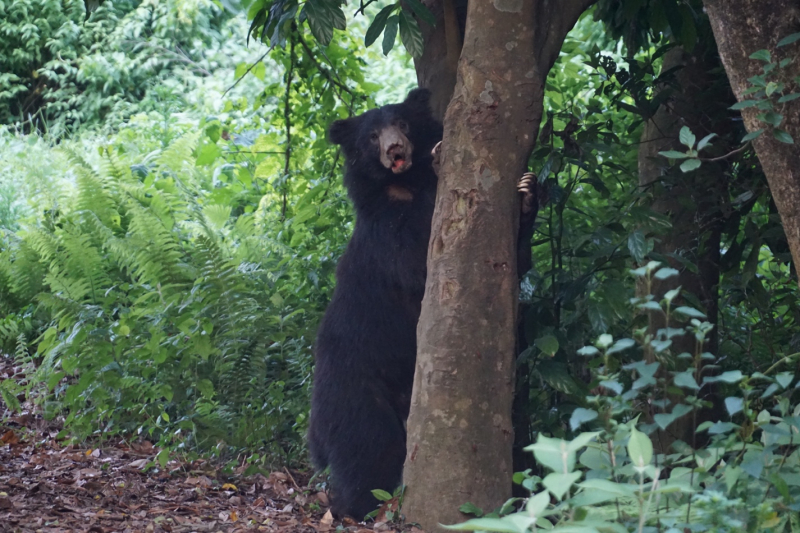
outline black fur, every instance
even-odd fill
[[[431,149],[442,137],[442,126],[431,116],[428,90],[416,89],[400,104],[388,105],[331,125],[328,139],[342,147],[346,161],[345,185],[356,209],[356,224],[351,240],[337,267],[337,286],[318,331],[309,443],[312,459],[318,468],[331,467],[334,514],[361,519],[379,503],[370,493],[374,488],[392,492],[400,484],[406,452],[406,426],[416,358],[416,329],[425,284],[427,251],[438,179],[432,167]],[[414,144],[410,154],[411,166],[402,173],[394,173],[381,162],[381,146],[375,136],[387,131]]]

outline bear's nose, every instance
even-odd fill
[[[396,174],[404,172],[411,166],[413,148],[411,143],[405,135],[396,127],[387,127],[380,133],[380,141],[381,153],[380,157],[382,165]]]

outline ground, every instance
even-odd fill
[[[96,445],[74,446],[56,438],[60,428],[54,423],[44,421],[35,411],[3,417],[5,407],[0,399],[0,532],[93,532],[100,533],[123,532],[230,532],[251,531],[328,533],[341,527],[350,533],[395,532],[400,530],[379,515],[377,523],[363,524],[333,521],[327,509],[327,495],[305,486],[303,474],[284,469],[246,477],[239,474],[223,475],[218,465],[205,461],[183,462],[175,460],[169,462],[166,469],[145,467],[153,464],[159,450],[147,441],[129,442],[119,439]],[[0,381],[15,375],[7,361],[0,355]],[[407,531],[420,530],[406,526]]]

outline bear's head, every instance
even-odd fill
[[[429,102],[431,93],[426,89],[413,89],[402,103],[383,106],[366,112],[358,116],[336,121],[329,127],[329,140],[333,143],[341,146],[349,169],[361,175],[367,175],[375,179],[390,179],[403,174],[411,168],[415,162],[430,161],[430,152],[435,143],[441,138],[441,127],[432,116]]]

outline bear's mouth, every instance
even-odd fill
[[[411,166],[412,162],[406,159],[405,155],[400,153],[396,153],[392,156],[391,165],[391,169],[393,173],[397,174],[405,171]]]

